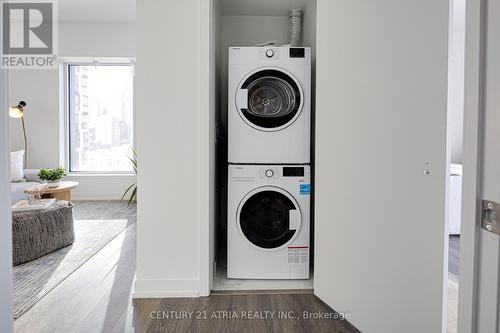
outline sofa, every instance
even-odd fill
[[[14,204],[22,200],[26,199],[26,195],[24,194],[24,190],[29,187],[41,183],[40,178],[39,180],[38,175],[39,169],[24,169],[24,177],[25,181],[19,182],[11,182],[11,203]]]

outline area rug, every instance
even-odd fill
[[[100,250],[121,232],[136,221],[133,219],[109,219],[107,220],[75,220],[74,224],[75,232],[75,242],[71,245],[37,259],[20,265],[13,268],[13,306],[14,318],[18,318],[25,312]]]

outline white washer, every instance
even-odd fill
[[[229,165],[228,176],[228,239],[227,270],[228,278],[255,279],[309,279],[310,205],[310,166],[303,165]]]
[[[310,163],[311,60],[310,48],[302,47],[297,48],[289,47],[229,47],[228,87],[228,163],[261,163],[265,164],[278,163]]]

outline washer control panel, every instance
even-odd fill
[[[295,166],[291,167],[283,167],[283,177],[304,177],[305,173],[304,172],[304,167],[298,166]]]
[[[260,168],[258,172],[259,174],[259,178],[264,179],[269,179],[278,177],[281,178],[302,178],[306,176],[306,171],[304,166],[288,166],[276,165],[274,166],[264,166]]]
[[[270,165],[266,166],[260,167],[258,171],[260,180],[261,179],[266,179],[270,180],[275,178],[280,177],[280,173],[281,169],[280,166],[276,165],[277,166],[271,166]]]

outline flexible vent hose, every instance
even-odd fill
[[[302,24],[302,12],[300,8],[295,9],[289,10],[289,42],[292,47],[300,46],[301,42]]]

